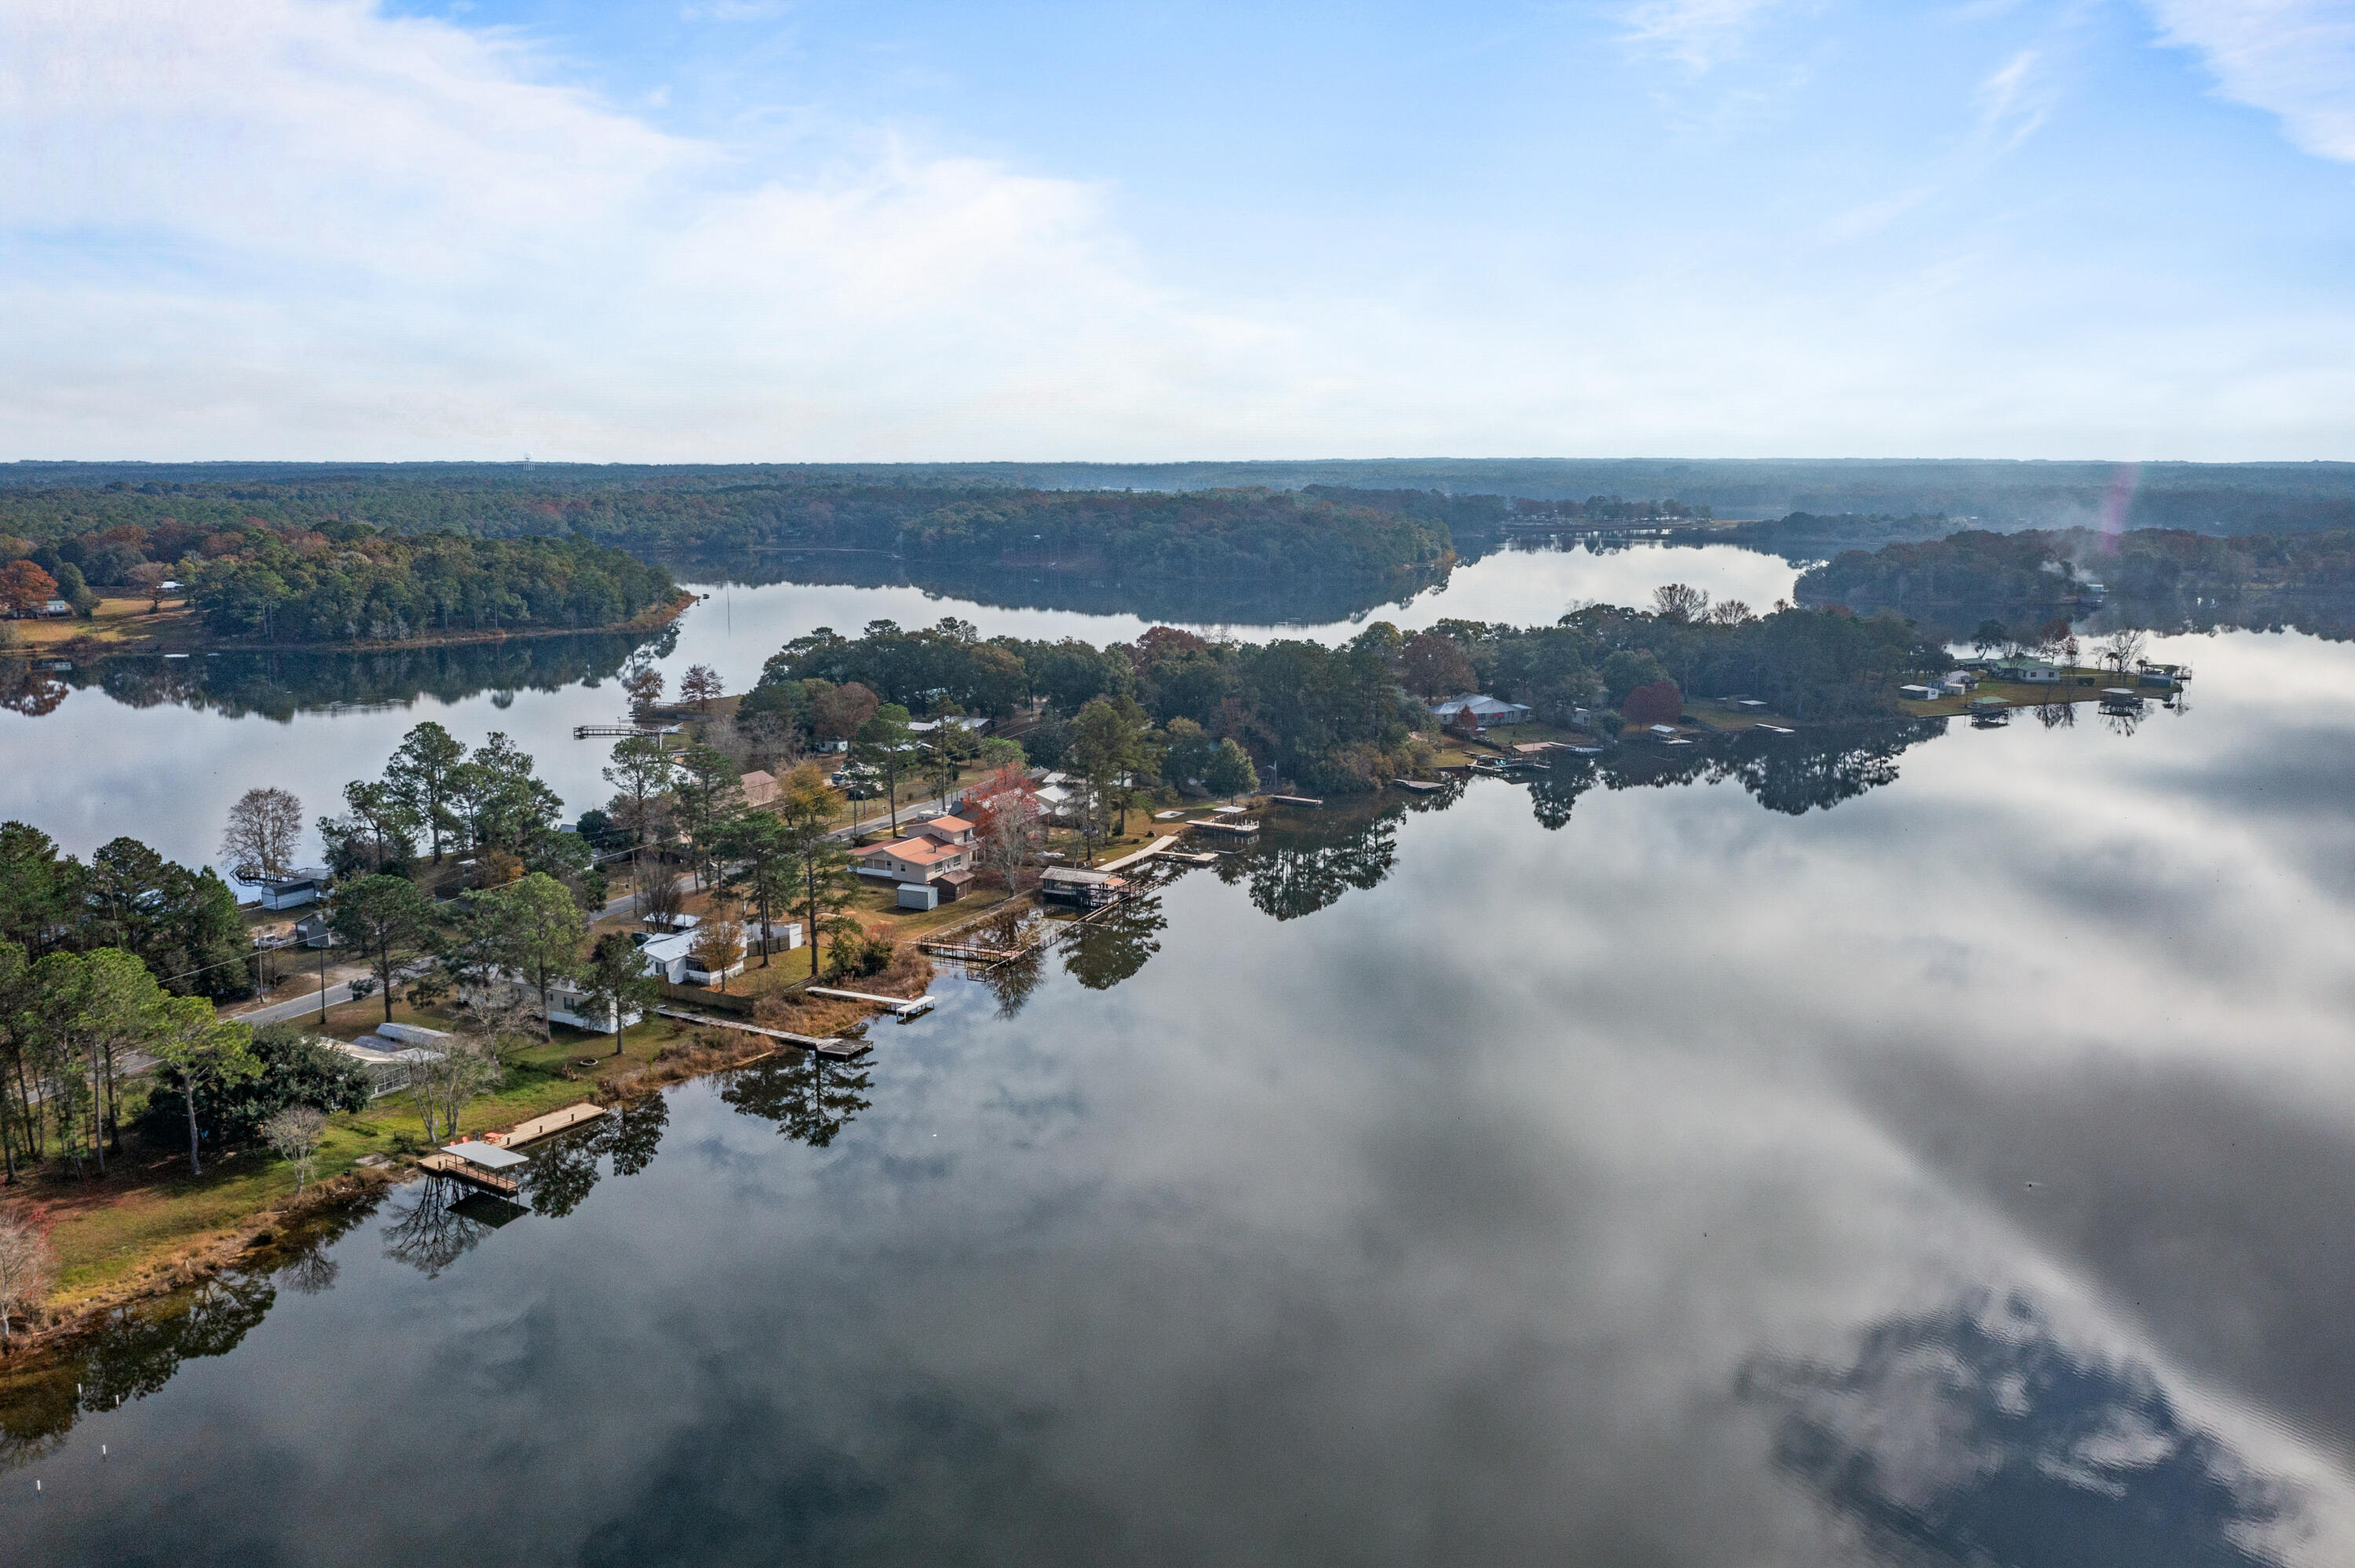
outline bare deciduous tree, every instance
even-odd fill
[[[299,1105],[284,1108],[264,1121],[261,1130],[271,1148],[295,1168],[298,1196],[304,1189],[327,1125],[326,1116],[315,1107]]]
[[[640,917],[649,924],[666,924],[682,912],[684,897],[677,871],[656,854],[641,853],[633,864],[633,890]]]
[[[1656,588],[1654,595],[1655,612],[1665,619],[1688,622],[1696,622],[1705,617],[1711,597],[1704,590],[1684,584],[1668,584]]]
[[[473,1099],[499,1083],[504,1075],[497,1051],[505,1034],[496,1033],[482,1010],[467,1020],[467,1031],[444,1043],[439,1053],[424,1053],[412,1059],[412,1086],[428,1142],[438,1143],[455,1138],[464,1108]],[[514,1010],[514,1028],[522,1033],[529,1031],[528,1013],[519,1006]]]
[[[719,990],[725,992],[727,973],[744,959],[746,948],[742,926],[725,917],[708,920],[698,928],[690,951],[703,969],[719,979]]]
[[[2101,656],[2104,662],[2121,674],[2139,659],[2147,641],[2145,633],[2137,629],[2124,628],[2113,632],[2103,643]]]
[[[289,791],[274,788],[249,789],[229,810],[220,853],[237,880],[249,884],[284,876],[291,871],[304,823],[300,800]]]
[[[0,1346],[8,1343],[10,1314],[39,1304],[46,1298],[56,1278],[56,1257],[44,1233],[27,1217],[11,1213],[0,1213]]]

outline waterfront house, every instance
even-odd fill
[[[292,927],[290,940],[306,948],[315,949],[331,948],[338,944],[324,911],[314,911],[294,921]]]
[[[260,901],[263,907],[273,910],[290,908],[314,902],[325,896],[330,878],[327,871],[318,868],[304,868],[288,873],[285,876],[261,881]]]
[[[857,852],[856,867],[859,875],[933,888],[935,902],[955,901],[974,880],[970,842],[972,825],[957,818],[934,820],[956,824],[966,835],[966,842],[952,842],[921,832]]]
[[[1452,722],[1458,713],[1468,713],[1478,727],[1526,724],[1533,717],[1533,709],[1526,705],[1506,703],[1483,694],[1463,694],[1433,705],[1431,711],[1444,725]]]
[[[1997,679],[2025,683],[2058,683],[2062,675],[2059,667],[2050,661],[2028,656],[2018,656],[2000,661],[1992,669]]]
[[[1935,687],[1923,683],[1908,683],[1899,686],[1898,693],[1901,698],[1915,701],[1932,701],[1943,694],[1943,687]]]

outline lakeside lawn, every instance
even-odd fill
[[[189,1175],[186,1142],[147,1143],[126,1127],[123,1159],[111,1160],[108,1177],[80,1179],[56,1159],[11,1195],[47,1210],[60,1270],[51,1309],[70,1312],[150,1279],[168,1277],[181,1264],[234,1240],[263,1215],[295,1196],[293,1168],[263,1146],[208,1155],[203,1177]],[[658,1017],[624,1031],[623,1054],[613,1055],[613,1038],[557,1027],[551,1038],[508,1053],[506,1080],[497,1090],[473,1102],[461,1118],[461,1136],[476,1136],[590,1097],[605,1082],[651,1065],[656,1053],[693,1032],[686,1025]],[[333,1116],[314,1168],[313,1183],[345,1174],[370,1153],[400,1164],[427,1147],[412,1097],[402,1091],[374,1101],[366,1110]],[[372,999],[331,1008],[325,1034],[351,1040],[383,1018],[381,1004]],[[447,1028],[446,1013],[395,1003],[396,1020]]]

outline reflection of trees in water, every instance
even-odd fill
[[[1019,959],[975,969],[973,975],[994,995],[1000,1017],[1009,1019],[1018,1013],[1044,978],[1045,967],[1041,954],[1032,953]]]
[[[2020,1565],[2214,1565],[2249,1568],[2280,1560],[2262,1545],[2265,1532],[2296,1523],[2296,1499],[2280,1484],[2260,1475],[2214,1435],[2188,1425],[2149,1368],[2068,1348],[2017,1298],[1998,1313],[1982,1301],[1876,1325],[1866,1333],[1852,1363],[1835,1366],[1757,1356],[1737,1380],[1741,1397],[1776,1413],[1775,1459],[1888,1550],[1933,1562]]]
[[[651,1161],[667,1125],[669,1107],[665,1096],[652,1093],[620,1102],[596,1120],[555,1135],[532,1148],[531,1163],[524,1169],[523,1188],[531,1213],[559,1218],[574,1211],[605,1172],[602,1162],[610,1159],[612,1175],[629,1176],[643,1171]]]
[[[1335,807],[1313,819],[1289,817],[1267,821],[1259,840],[1247,850],[1221,858],[1217,874],[1226,882],[1246,881],[1252,905],[1278,920],[1295,919],[1333,905],[1349,889],[1370,889],[1388,877],[1396,859],[1398,822],[1408,808],[1392,800],[1369,807]]]
[[[2076,717],[2074,704],[2064,702],[2047,702],[2037,705],[2035,715],[2040,724],[2046,729],[2074,728]]]
[[[1208,625],[1321,624],[1349,620],[1388,604],[1404,608],[1424,590],[1444,586],[1449,571],[1444,566],[1388,573],[1340,573],[1313,577],[1263,573],[1231,579],[1158,578],[1123,580],[1116,567],[1099,571],[1067,571],[1043,567],[1008,568],[902,558],[881,551],[763,551],[720,556],[666,557],[681,577],[700,582],[723,581],[754,587],[782,583],[878,588],[912,586],[930,595],[1000,609],[1073,611],[1100,615],[1132,615],[1149,622]]]
[[[137,1303],[109,1314],[91,1334],[59,1353],[24,1357],[0,1372],[0,1468],[12,1467],[55,1450],[81,1414],[103,1411],[161,1390],[186,1361],[228,1354],[267,1314],[277,1296],[268,1273],[225,1273],[208,1277],[156,1301]]]
[[[1616,747],[1597,758],[1562,758],[1530,784],[1533,811],[1541,824],[1552,830],[1566,826],[1578,797],[1597,785],[1620,789],[1725,781],[1736,781],[1766,809],[1794,815],[1835,805],[1896,780],[1898,756],[1946,730],[1943,718],[1809,731],[1785,736],[1753,730],[1672,749],[1641,742]]]
[[[37,668],[32,662],[14,658],[0,658],[0,708],[33,717],[50,713],[62,704],[70,688],[49,672]]]
[[[1129,898],[1075,929],[1060,947],[1064,969],[1084,987],[1104,991],[1135,975],[1159,948],[1157,934],[1168,925],[1157,895],[1141,894]]]
[[[77,686],[97,685],[118,702],[133,708],[172,705],[217,711],[232,717],[254,714],[284,721],[299,712],[332,706],[408,703],[424,694],[454,704],[490,690],[506,695],[524,689],[549,692],[612,678],[633,652],[644,647],[655,657],[666,656],[677,643],[676,622],[651,633],[598,633],[513,640],[502,642],[350,653],[318,650],[262,652],[227,652],[182,660],[134,655],[103,660],[68,677]]]
[[[408,1203],[395,1210],[385,1232],[384,1255],[419,1270],[432,1279],[474,1248],[494,1226],[461,1207],[466,1192],[457,1181],[431,1175],[418,1183]]]
[[[772,1122],[781,1135],[819,1149],[829,1145],[837,1135],[872,1103],[863,1094],[872,1085],[865,1066],[834,1063],[814,1052],[795,1051],[727,1074],[720,1098],[741,1113]]]

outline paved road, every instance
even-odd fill
[[[226,1016],[235,1021],[257,1025],[310,1016],[314,1018],[320,1011],[318,992],[314,989],[305,996],[252,1010]],[[330,987],[325,996],[329,1008],[352,1000],[350,981],[342,981]]]

